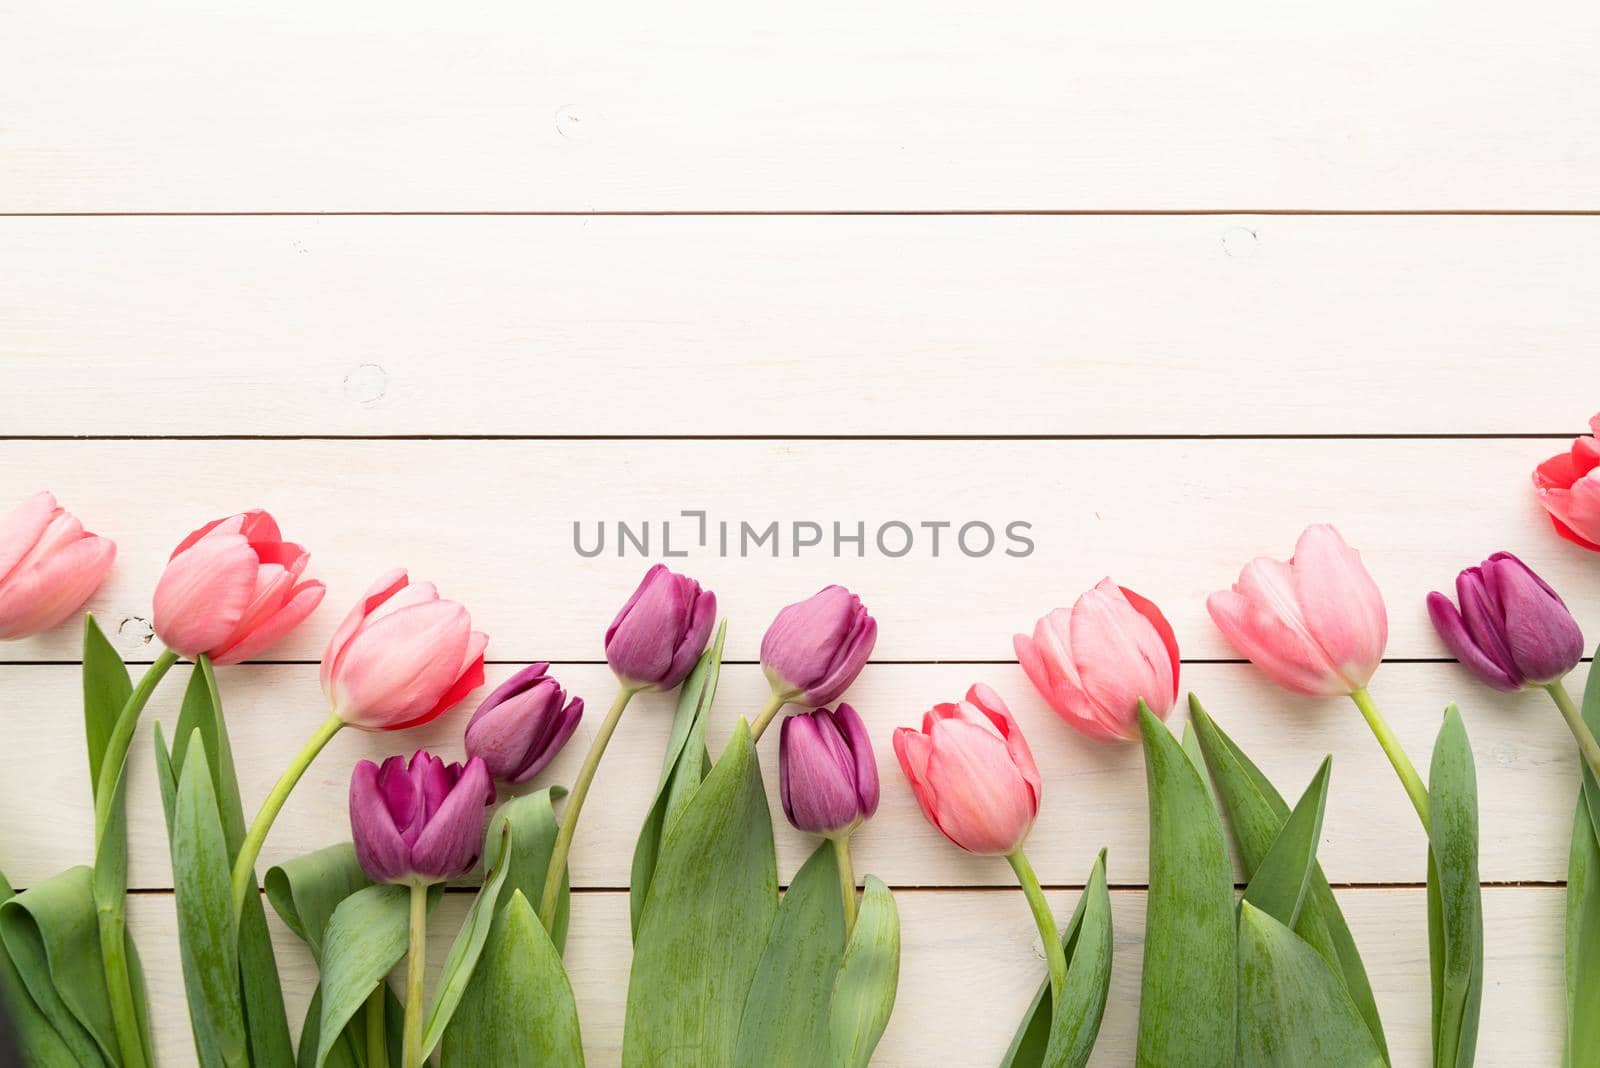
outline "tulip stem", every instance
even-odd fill
[[[1600,780],[1600,747],[1578,709],[1559,680],[1545,686],[1570,729],[1591,772]]]
[[[1365,688],[1357,688],[1350,695],[1390,761],[1410,799],[1425,831],[1431,831],[1429,796],[1423,781]]]
[[[386,981],[380,980],[369,997],[366,1009],[366,1024],[367,1068],[388,1068],[388,1051],[385,1015],[387,986]]]
[[[547,931],[553,931],[557,910],[557,904],[571,846],[581,811],[599,763],[627,705],[639,688],[623,687],[614,700],[585,758],[565,807],[549,862],[538,914]]]
[[[831,839],[838,869],[843,908],[845,935],[847,943],[853,929],[857,913],[856,883],[853,873],[848,835],[843,835]]]
[[[426,933],[428,886],[418,881],[412,884],[410,890],[410,912],[406,996],[404,1009],[403,1042],[403,1068],[423,1068],[422,1038],[422,1022],[426,952]]]
[[[780,692],[775,690],[751,724],[750,732],[753,743],[759,740],[764,731],[785,705],[798,695],[791,691]]]
[[[269,830],[291,792],[315,758],[345,724],[337,714],[330,714],[291,762],[263,802],[242,842],[232,873],[232,905],[236,925],[242,915],[243,907],[254,881],[254,867]]]
[[[1067,964],[1060,934],[1038,879],[1021,847],[1006,855],[1023,889],[1041,936],[1048,965],[1053,1005],[1060,1005],[1066,977]]]

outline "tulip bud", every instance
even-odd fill
[[[1536,468],[1533,478],[1539,500],[1548,513],[1559,536],[1587,549],[1600,551],[1600,413],[1590,420],[1592,435],[1577,437],[1569,451],[1550,458]]]
[[[86,532],[76,518],[59,507],[52,494],[41,491],[26,500],[0,523],[0,640],[18,639],[39,633],[60,623],[83,606],[107,576],[115,557],[116,547],[110,539]]]
[[[366,759],[357,763],[351,779],[349,804],[352,833],[357,858],[364,872],[375,882],[428,885],[466,874],[478,860],[489,805],[494,801],[494,788],[482,759],[448,764],[419,748],[409,761],[398,755],[386,759],[381,767]]]
[[[790,717],[783,722],[780,737],[780,796],[785,815],[797,829],[833,838],[846,836],[876,811],[879,799],[879,779],[871,743],[860,717],[848,704],[840,704],[835,713],[824,709]]]
[[[526,782],[545,768],[570,738],[582,716],[585,702],[577,696],[568,701],[565,689],[547,673],[549,663],[537,663],[518,672],[490,694],[474,712],[465,731],[465,747],[469,756],[482,758],[492,779],[512,784]]]
[[[1427,602],[1430,618],[1443,641],[1460,662],[1492,688],[1510,692],[1526,686],[1545,686],[1565,676],[1582,658],[1583,642],[1580,628],[1560,597],[1535,573],[1510,552],[1498,552],[1478,566],[1460,571],[1456,583],[1459,608],[1440,592],[1429,593]]]
[[[335,713],[345,724],[369,730],[399,730],[429,722],[459,702],[484,680],[483,662],[488,636],[472,629],[469,615],[462,605],[440,598],[433,583],[411,583],[405,570],[398,569],[383,576],[354,607],[331,638],[321,662],[321,685]]]
[[[1387,638],[1386,612],[1380,591],[1362,564],[1358,553],[1347,545],[1332,526],[1315,524],[1302,533],[1289,562],[1259,557],[1245,566],[1232,590],[1212,593],[1206,603],[1212,618],[1229,642],[1281,687],[1307,695],[1349,695],[1365,687],[1381,662]]]
[[[638,689],[670,690],[678,685],[690,672],[706,646],[716,614],[716,596],[689,577],[674,573],[659,563],[651,567],[605,633],[605,654],[609,665],[625,686]]]
[[[920,731],[902,726],[894,732],[895,753],[926,818],[954,844],[979,855],[1009,855],[1019,848],[1032,826],[1040,804],[1042,783],[1030,749],[1000,696],[982,684],[972,686],[961,703],[937,705],[925,714]]]
[[[861,671],[874,647],[878,627],[858,597],[840,585],[829,585],[806,600],[782,608],[764,635],[760,651],[760,662],[775,692],[802,696],[812,708],[830,704],[845,692]]]
[[[265,650],[302,622],[321,601],[326,590],[320,581],[299,582],[309,560],[309,553],[298,545],[283,541],[277,523],[269,513],[257,509],[216,520],[191,533],[173,552],[155,590],[153,626],[157,636],[171,651],[191,657],[206,654],[217,664],[235,664]]]
[[[1054,710],[1074,728],[1096,739],[1139,739],[1138,704],[1142,698],[1157,717],[1165,719],[1177,698],[1180,663],[1176,640],[1170,625],[1154,604],[1106,579],[1077,599],[1071,610],[1057,609],[1038,620],[1032,636],[1014,635],[1014,648],[1029,679]]]

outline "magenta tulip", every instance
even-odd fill
[[[351,828],[357,858],[364,872],[375,882],[431,885],[471,871],[480,853],[488,807],[494,800],[494,789],[482,759],[449,764],[419,748],[409,761],[399,755],[386,759],[381,767],[366,759],[357,763],[351,778],[349,797]]]
[[[878,626],[858,597],[842,586],[832,584],[807,599],[783,608],[765,633],[760,650],[760,661],[775,693],[785,694],[788,700],[802,698],[813,708],[834,702],[856,679],[873,650]]]
[[[1497,690],[1513,691],[1526,687],[1544,687],[1564,677],[1582,659],[1583,641],[1580,628],[1559,595],[1519,559],[1508,552],[1500,552],[1458,574],[1456,585],[1459,609],[1446,595],[1436,592],[1428,594],[1427,605],[1432,622],[1451,653],[1484,682]]]
[[[87,532],[73,515],[60,508],[51,493],[41,491],[26,500],[0,523],[0,640],[20,639],[54,627],[80,609],[103,582],[115,559],[116,547],[110,539]]]
[[[688,674],[706,647],[716,613],[716,597],[692,579],[672,572],[659,563],[649,569],[635,591],[616,616],[605,634],[605,653],[608,664],[627,688],[667,690],[677,686]]]
[[[579,696],[568,699],[565,689],[548,673],[549,663],[537,663],[519,671],[491,693],[474,712],[465,731],[465,746],[469,756],[482,758],[493,779],[513,784],[528,781],[546,767],[570,738],[582,717],[584,702]]]
[[[780,799],[787,818],[797,829],[831,838],[850,834],[861,822],[875,814],[879,800],[879,783],[876,761],[866,729],[858,714],[847,704],[840,704],[834,712],[823,709],[790,717],[783,722],[780,735]]]

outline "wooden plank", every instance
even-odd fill
[[[1100,845],[1108,846],[1111,883],[1137,886],[1147,880],[1144,780],[1138,746],[1097,745],[1076,735],[1043,706],[1015,665],[884,665],[870,667],[847,697],[865,718],[879,758],[883,802],[878,815],[856,837],[857,867],[897,886],[1010,885],[1012,873],[999,861],[968,856],[942,840],[921,817],[890,749],[893,727],[915,723],[931,703],[958,698],[973,680],[986,680],[1010,699],[1046,782],[1043,808],[1030,840],[1034,863],[1047,885],[1079,885]],[[1461,697],[1476,756],[1482,820],[1482,877],[1489,881],[1564,881],[1577,770],[1571,737],[1543,694],[1499,695],[1470,683],[1454,665],[1398,664],[1386,667],[1376,690],[1407,750],[1425,771],[1442,704],[1453,694]],[[1184,681],[1291,799],[1299,794],[1325,753],[1334,753],[1334,776],[1321,855],[1331,880],[1342,883],[1422,883],[1424,840],[1389,767],[1352,706],[1283,697],[1239,664],[1190,666]],[[0,870],[22,885],[91,857],[92,822],[77,709],[77,672],[67,667],[13,666],[0,669],[0,720],[8,724],[8,743],[0,752],[0,811],[10,816],[0,851]],[[632,706],[603,763],[573,851],[574,884],[586,888],[625,888],[634,841],[659,770],[672,701],[652,694]],[[245,665],[221,673],[247,809],[253,810],[323,713],[314,667]],[[263,865],[349,837],[346,794],[353,762],[424,747],[457,760],[470,706],[426,728],[398,735],[345,732],[334,741],[292,796],[267,844]],[[130,759],[131,881],[138,888],[170,887],[165,831],[154,785],[148,731],[143,728]],[[738,714],[757,708],[767,692],[759,668],[728,667],[710,733],[716,748]],[[793,872],[815,843],[783,822],[778,796],[775,731],[762,742],[771,809],[778,825],[781,868]],[[612,680],[604,667],[557,665],[557,676],[599,710],[609,702]],[[571,782],[598,721],[592,716],[540,782]],[[187,669],[178,668],[148,712],[171,730]],[[491,684],[514,670],[497,665]]]
[[[1600,218],[1203,217],[497,218],[0,219],[1,433],[10,434],[1134,434],[1556,433],[1583,427],[1586,400],[1564,409],[1545,389],[1507,386],[1587,381],[1600,320],[1600,276],[1590,269]]]
[[[137,639],[162,562],[191,525],[251,505],[273,508],[290,536],[313,550],[312,574],[329,582],[328,604],[271,656],[316,660],[338,620],[381,572],[402,563],[467,605],[490,640],[491,659],[597,660],[604,630],[646,566],[670,547],[676,564],[721,593],[720,609],[731,618],[729,658],[751,660],[776,609],[834,581],[856,588],[880,620],[879,659],[1010,660],[1012,634],[1109,574],[1162,605],[1188,658],[1232,657],[1203,608],[1207,593],[1233,582],[1242,563],[1259,553],[1287,556],[1306,522],[1334,521],[1364,554],[1390,605],[1390,657],[1442,656],[1424,608],[1425,592],[1450,586],[1457,569],[1503,547],[1519,552],[1562,591],[1591,636],[1600,635],[1600,572],[1590,555],[1556,538],[1533,498],[1528,474],[1553,443],[1539,440],[728,442],[534,441],[164,441],[8,442],[0,450],[0,502],[49,486],[92,527],[119,541],[119,563],[93,606],[114,630],[129,618],[128,640]],[[0,650],[8,660],[75,659],[79,639],[71,627]],[[618,521],[653,527],[646,555],[616,556]],[[995,537],[989,555],[969,556],[954,543],[968,523],[988,524]],[[602,520],[610,530],[604,554],[588,560],[575,551],[575,524],[589,549]],[[1005,535],[1012,522],[1031,522],[1032,554]],[[968,551],[989,547],[981,527],[971,528]],[[834,523],[845,537],[865,531],[863,545],[834,542]],[[683,510],[706,511],[706,544],[696,543],[701,523]],[[741,540],[741,523],[759,537],[774,523],[769,541]],[[795,548],[815,533],[819,546]]]
[[[897,892],[904,941],[898,1003],[874,1063],[888,1068],[996,1063],[1044,971],[1037,935],[1019,892]],[[1562,891],[1552,889],[1486,890],[1486,984],[1478,1063],[1513,1068],[1543,1068],[1559,1062],[1563,1024],[1561,949]],[[1343,891],[1341,900],[1373,981],[1396,1068],[1415,1068],[1429,1064],[1429,1008],[1424,894],[1422,889]],[[619,1062],[629,953],[626,894],[583,894],[575,900],[567,963],[584,1028],[587,1062],[598,1067]],[[130,926],[145,956],[161,1063],[185,1063],[192,1057],[170,896],[138,896],[130,902]],[[1109,1068],[1133,1063],[1142,941],[1143,893],[1113,893],[1116,940],[1111,995],[1092,1065]],[[316,978],[304,949],[273,919],[278,957],[295,1032]],[[471,897],[452,893],[430,924],[429,961],[435,975]],[[1059,918],[1069,914],[1076,892],[1050,894]]]
[[[1442,22],[1433,3],[1367,0],[1342,7],[1336,21],[1311,8],[1245,0],[1222,15],[1173,0],[1092,11],[1028,0],[989,20],[956,3],[812,4],[803,19],[718,5],[535,8],[498,0],[465,20],[418,1],[327,6],[298,0],[263,11],[166,0],[136,8],[12,3],[0,73],[8,177],[0,206],[9,211],[674,210],[1337,208],[1593,209],[1600,159],[1582,133],[1600,122],[1600,75],[1592,62],[1600,15],[1583,0],[1546,0],[1518,9],[1517,33],[1504,33],[1503,8],[1482,0],[1456,5]]]

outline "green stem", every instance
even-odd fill
[[[380,980],[369,999],[366,1008],[366,1022],[367,1068],[388,1068],[388,1051],[385,1015],[387,986],[386,981]]]
[[[1591,772],[1600,780],[1600,747],[1576,706],[1559,680],[1544,687],[1551,696],[1570,729]]]
[[[857,913],[856,887],[851,860],[848,835],[842,835],[831,840],[837,861],[845,925],[845,937],[847,943],[853,928]]]
[[[426,930],[428,887],[420,883],[411,885],[406,995],[404,1010],[403,1068],[422,1068],[422,1024],[424,981],[426,958]]]
[[[774,691],[768,701],[757,715],[750,727],[752,742],[758,741],[768,726],[786,704],[800,694],[790,691]]]
[[[122,773],[133,734],[141,714],[157,685],[178,659],[178,654],[164,649],[149,667],[124,705],[108,739],[95,786],[96,847],[104,834],[112,807],[116,802],[116,784]]]
[[[1421,778],[1365,688],[1358,688],[1349,695],[1360,711],[1391,763],[1409,797],[1425,831],[1431,828],[1428,792]]]
[[[614,700],[586,756],[565,807],[549,862],[538,914],[547,931],[553,931],[561,885],[565,874],[568,857],[580,814],[599,763],[627,705],[638,689],[624,687]]]
[[[345,724],[337,714],[330,714],[291,762],[262,804],[241,845],[232,873],[232,899],[234,919],[237,924],[254,879],[255,863],[273,822],[293,789],[317,755]]]
[[[1020,846],[1007,857],[1023,889],[1041,936],[1049,969],[1053,1006],[1061,1003],[1067,968],[1065,954],[1060,934],[1038,879]]]

